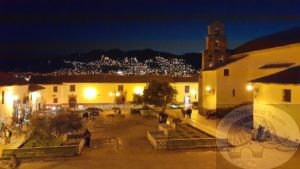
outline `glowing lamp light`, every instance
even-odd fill
[[[97,92],[96,89],[92,88],[87,88],[84,90],[84,94],[85,98],[89,99],[93,99],[97,96]]]
[[[209,92],[213,89],[209,86],[206,86],[205,89],[206,92]]]
[[[250,84],[249,83],[246,87],[247,91],[252,91],[253,90],[253,86]]]
[[[109,92],[109,96],[118,96],[116,97],[120,96],[120,92]]]
[[[138,95],[142,95],[143,93],[143,91],[144,89],[140,87],[136,88],[135,87],[134,93]]]
[[[15,95],[11,97],[13,98],[12,99],[15,101],[19,99],[20,98],[16,95]]]

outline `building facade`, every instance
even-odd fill
[[[153,75],[145,76],[122,76],[116,75],[102,74],[100,75],[84,75],[62,76],[33,76],[27,81],[23,78],[9,77],[13,80],[3,76],[0,87],[2,104],[0,104],[0,118],[1,122],[7,124],[18,123],[30,113],[43,108],[51,108],[61,106],[66,108],[79,109],[84,109],[91,106],[103,107],[105,105],[111,107],[116,104],[121,105],[131,104],[134,94],[142,95],[144,89],[149,82],[155,81],[169,82],[177,91],[176,102],[190,104],[198,101],[198,77],[182,77],[160,76]]]

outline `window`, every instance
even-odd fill
[[[123,88],[124,89],[123,85],[118,85],[118,90],[119,92],[123,92]]]
[[[214,35],[220,35],[221,31],[220,32],[220,28],[215,28],[214,33]]]
[[[219,49],[219,45],[220,41],[218,40],[217,39],[214,43],[214,47],[216,51],[217,50]]]
[[[58,87],[57,86],[53,86],[53,92],[58,92]]]
[[[71,92],[75,92],[75,85],[70,85],[70,90]]]
[[[3,90],[2,92],[2,104],[6,103],[5,102],[5,94]]]
[[[283,89],[283,101],[286,102],[291,102],[291,90],[289,89]]]
[[[53,103],[58,103],[58,98],[53,98]]]
[[[190,91],[190,86],[186,85],[185,88],[185,93],[189,93]]]
[[[224,69],[224,76],[229,76],[229,69]]]
[[[233,89],[232,92],[232,96],[235,97],[235,89]]]

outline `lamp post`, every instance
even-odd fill
[[[116,103],[116,98],[120,96],[120,92],[116,91],[112,91],[114,92],[109,92],[109,96],[114,96],[114,106],[112,107],[115,107]]]

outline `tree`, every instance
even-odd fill
[[[167,104],[175,100],[175,97],[177,93],[176,89],[173,88],[169,83],[165,82],[163,82],[153,81],[148,84],[144,90],[144,102],[148,104],[153,104],[153,105],[161,107],[164,114]]]
[[[30,120],[30,125],[32,133],[32,138],[34,138],[39,145],[43,145],[48,146],[54,145],[61,136],[70,132],[72,132],[77,131],[82,128],[81,119],[77,114],[64,112],[54,116],[32,116]]]
[[[139,105],[144,103],[144,100],[143,95],[135,94],[133,95],[133,99],[132,103],[136,105]]]

